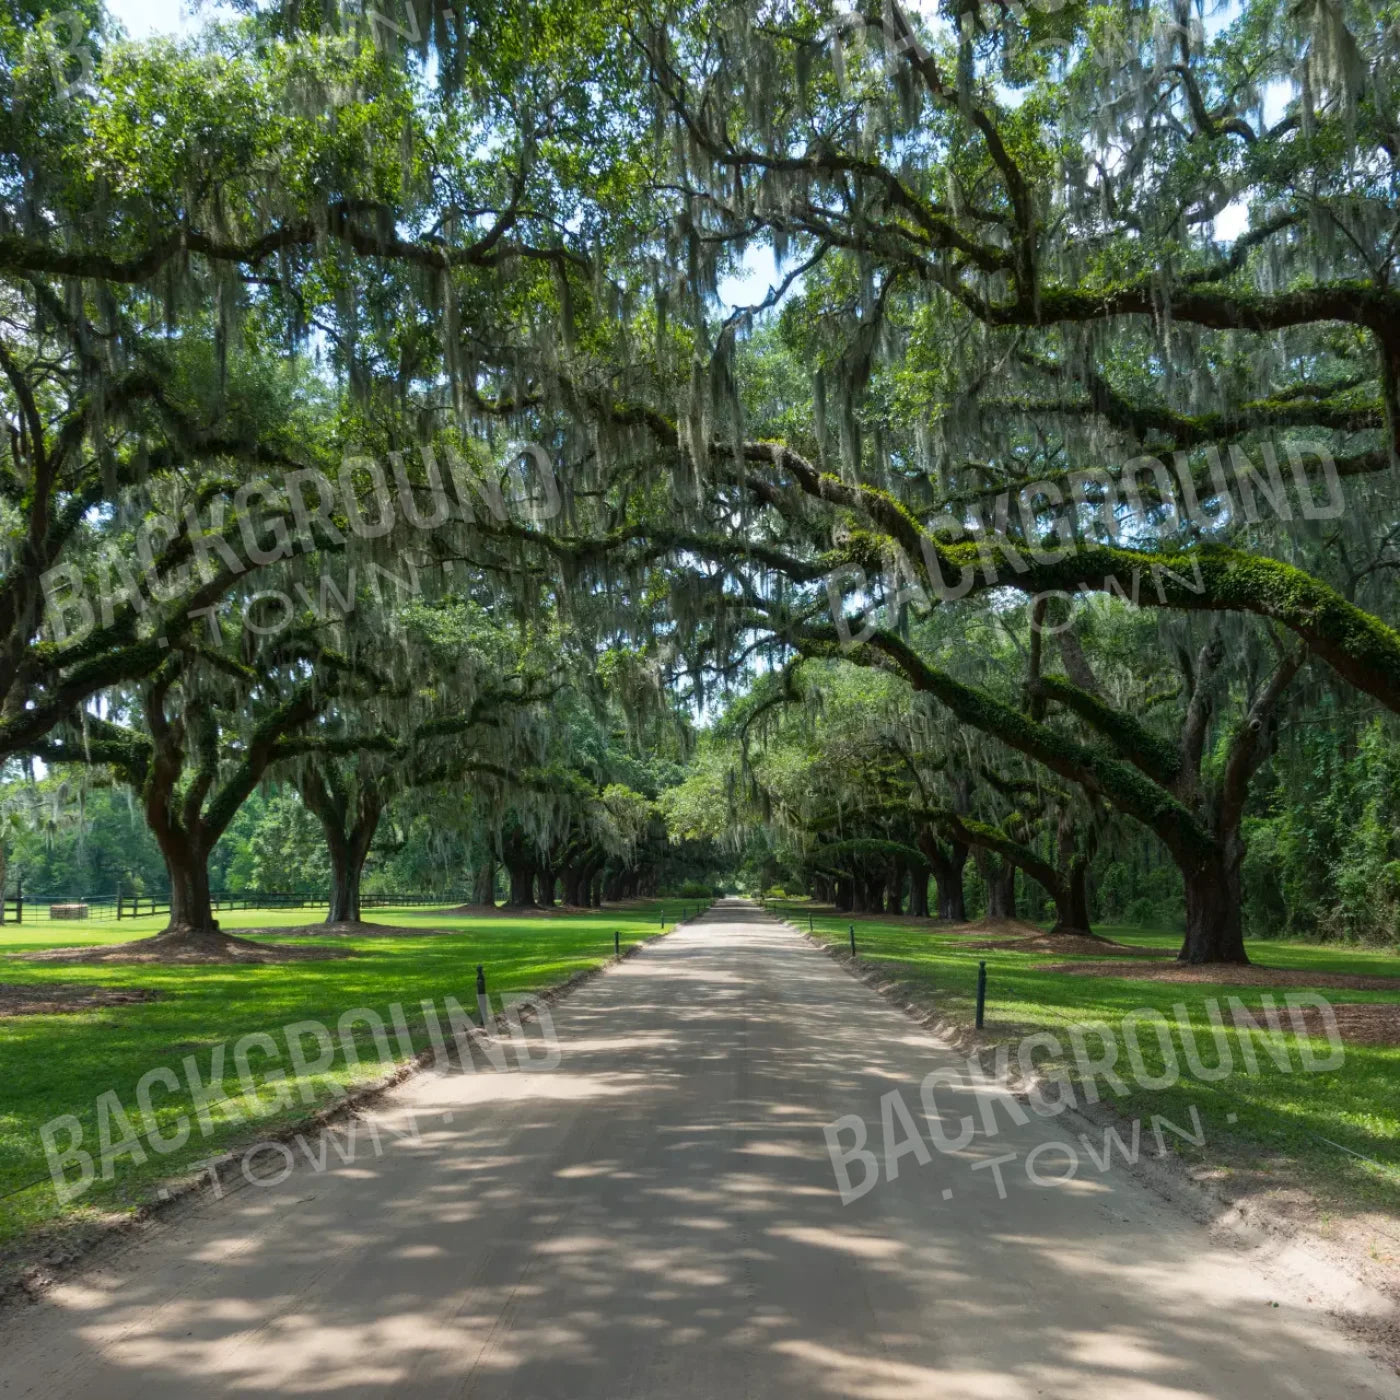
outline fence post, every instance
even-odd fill
[[[615,957],[620,959],[620,931],[615,931],[614,937],[615,947]]]
[[[856,943],[854,925],[852,922],[849,926],[850,950],[853,960],[857,955]]]
[[[23,906],[23,898],[22,875],[17,877],[16,914],[16,924],[22,924]]]
[[[980,961],[978,975],[976,999],[975,1027],[979,1029],[983,1028],[984,1020],[987,975],[985,961]]]

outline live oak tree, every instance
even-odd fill
[[[241,555],[235,576],[257,566],[238,543],[239,490],[261,473],[326,466],[335,412],[304,413],[308,398],[367,400],[387,361],[401,394],[416,382],[435,386],[418,438],[463,431],[477,391],[472,342],[498,320],[545,335],[571,279],[592,277],[586,245],[597,224],[583,190],[594,182],[571,154],[598,94],[579,80],[600,37],[570,47],[501,13],[472,41],[424,9],[424,39],[444,46],[434,85],[410,61],[414,47],[380,31],[374,19],[296,6],[227,24],[197,42],[126,44],[96,25],[65,55],[54,46],[86,13],[40,5],[27,25],[0,25],[6,70],[5,117],[10,163],[0,185],[0,274],[6,331],[0,353],[0,405],[11,448],[0,467],[5,553],[0,610],[0,753],[21,751],[102,688],[148,677],[233,582],[221,546]],[[89,586],[109,533],[153,513],[169,520],[140,572],[128,567],[118,588]],[[81,624],[101,593],[113,603],[92,627]],[[209,511],[223,516],[214,542],[200,540]],[[188,561],[213,549],[214,569],[191,573]],[[303,366],[316,358],[328,376],[309,383]]]
[[[518,628],[462,588],[460,576],[446,586],[426,587],[405,600],[364,583],[347,611],[327,627],[349,654],[365,659],[390,685],[374,693],[339,700],[319,717],[315,733],[324,742],[286,767],[305,803],[322,825],[331,859],[332,883],[328,923],[359,922],[362,872],[381,821],[395,800],[414,789],[487,783],[495,791],[525,784],[542,751],[545,707],[564,685],[566,675],[559,650],[547,655],[545,620],[538,618],[535,630]]]
[[[1226,653],[1221,636],[1209,635],[1196,654],[1183,653],[1173,708],[1179,716],[1174,735],[1140,719],[1129,706],[1119,708],[1062,676],[1043,674],[1036,689],[1050,703],[1040,719],[931,663],[897,635],[881,628],[851,653],[861,663],[893,668],[964,721],[1078,786],[1090,799],[1107,803],[1155,832],[1180,868],[1185,888],[1187,928],[1181,954],[1184,961],[1246,961],[1240,912],[1241,823],[1251,779],[1270,752],[1282,697],[1308,657],[1304,649],[1279,642],[1271,655],[1246,649],[1247,672],[1236,684],[1232,716],[1222,716],[1219,669]],[[1209,775],[1202,768],[1211,726],[1223,731],[1224,759]],[[824,655],[833,650],[829,629],[819,629],[803,643]],[[1072,726],[1057,716],[1073,716]]]
[[[360,924],[363,873],[373,844],[391,804],[410,792],[436,786],[470,784],[479,789],[484,782],[508,788],[525,776],[501,762],[507,755],[492,747],[490,759],[477,756],[469,742],[472,721],[463,720],[440,732],[461,738],[436,755],[414,735],[400,742],[383,735],[362,737],[353,748],[346,742],[308,749],[289,765],[303,802],[322,827],[330,863],[330,895],[326,924]],[[492,892],[488,889],[479,902],[489,905]]]
[[[523,772],[504,794],[504,816],[499,829],[499,850],[510,881],[509,904],[515,907],[553,906],[557,885],[567,905],[595,905],[652,891],[669,859],[665,830],[657,810],[657,798],[680,775],[675,758],[686,741],[686,727],[675,714],[660,714],[633,696],[631,705],[617,684],[612,657],[602,671],[615,683],[600,692],[579,684],[553,698],[536,766]],[[627,731],[633,727],[639,732],[633,742]]]
[[[993,918],[1015,915],[1014,877],[1017,870],[1042,887],[1057,909],[1053,933],[1089,931],[1088,879],[1097,822],[1089,805],[1047,779],[1033,763],[1019,776],[1008,772],[1006,750],[926,704],[899,681],[861,673],[845,665],[797,662],[777,685],[761,683],[727,712],[715,735],[732,739],[729,803],[715,787],[695,805],[710,809],[709,821],[764,821],[781,831],[814,892],[844,910],[903,913],[914,915],[927,917],[929,878],[935,882],[937,916],[959,922],[967,918],[962,872],[973,851]],[[680,791],[671,802],[672,819],[692,823],[704,816],[690,816]],[[734,795],[745,799],[736,813]]]
[[[1304,442],[1325,443],[1342,480],[1368,478],[1384,519],[1392,403],[1384,249],[1395,221],[1370,180],[1368,140],[1384,144],[1385,103],[1358,110],[1388,79],[1383,35],[1367,35],[1370,77],[1321,70],[1309,54],[1294,113],[1262,134],[1240,111],[1201,112],[1190,99],[1228,58],[1183,35],[1179,65],[1130,73],[1165,93],[1143,133],[1125,125],[1132,180],[1104,170],[1094,202],[1075,190],[1054,108],[1035,96],[1003,110],[987,56],[1018,45],[1021,16],[1005,17],[979,50],[965,33],[934,54],[905,42],[843,87],[829,64],[832,32],[806,12],[755,36],[717,27],[708,45],[657,27],[641,35],[675,139],[672,179],[686,199],[698,377],[690,396],[613,408],[598,416],[646,424],[663,455],[673,454],[705,480],[709,507],[667,559],[708,558],[718,592],[808,587],[843,564],[899,573],[937,607],[1009,586],[1027,593],[1107,591],[1168,612],[1249,613],[1284,625],[1343,678],[1393,709],[1400,703],[1400,653],[1376,567],[1351,567],[1336,587],[1324,580],[1339,556],[1300,515],[1303,492],[1271,484],[1272,509],[1296,529],[1262,523],[1246,478],[1218,486],[1210,449],[1274,447],[1276,461]],[[1091,749],[1063,752],[1065,731],[947,685],[896,635],[876,633],[862,654],[897,667],[976,725],[1143,820],[1172,848],[1190,887],[1188,958],[1242,958],[1233,831],[1274,710],[1303,658],[1289,643],[1248,700],[1222,787],[1203,797],[1192,756],[1206,673],[1191,665],[1200,706],[1181,718],[1182,762],[1157,764],[1145,739],[1065,685],[1053,701],[1095,732]],[[783,319],[794,351],[815,367],[808,408],[753,404],[731,316],[708,345],[704,283],[721,247],[751,244],[758,229],[795,251],[805,283]],[[1194,157],[1223,141],[1288,149],[1260,179],[1267,200],[1289,198],[1307,212],[1262,213],[1229,248],[1203,228],[1211,198]],[[1357,186],[1342,197],[1318,196],[1314,132],[1352,143],[1326,177]],[[1148,447],[1170,461],[1141,488],[1123,464]],[[1090,84],[1078,18],[1065,18],[1076,83]],[[1095,772],[1105,731],[1118,729],[1111,785]],[[1043,94],[1056,77],[1036,59],[1019,82]],[[1100,474],[1091,496],[1062,491],[1077,469]],[[1315,247],[1318,219],[1344,228],[1343,246]],[[641,520],[631,536],[665,545],[667,528]],[[989,508],[976,541],[958,542],[975,508]],[[863,21],[869,31],[903,22],[885,8]],[[718,538],[725,515],[747,525],[727,546]],[[755,68],[769,84],[762,104],[752,101]],[[1259,71],[1279,70],[1287,54],[1268,51]],[[746,646],[742,623],[728,629],[735,647]],[[1297,277],[1305,289],[1277,291],[1280,279]],[[1175,91],[1189,120],[1171,113]]]
[[[218,944],[220,937],[212,909],[207,860],[237,811],[274,764],[316,748],[359,746],[359,739],[332,741],[307,734],[307,729],[343,684],[354,684],[343,662],[312,639],[290,633],[251,648],[253,660],[244,660],[238,646],[174,648],[152,676],[117,701],[105,716],[87,712],[64,725],[65,733],[34,745],[47,763],[85,763],[105,766],[137,793],[144,816],[164,857],[170,886],[170,918],[160,938],[167,943]]]
[[[1246,8],[1235,31],[1208,43],[1186,15],[1133,7],[973,16],[920,34],[896,5],[845,15],[818,7],[775,11],[758,31],[734,7],[638,16],[633,37],[647,57],[668,166],[656,188],[673,196],[675,250],[655,299],[687,315],[684,337],[656,318],[653,362],[606,366],[634,395],[599,402],[585,391],[604,367],[582,355],[539,376],[599,433],[621,483],[659,457],[676,489],[661,509],[633,493],[625,521],[559,546],[570,561],[609,555],[614,573],[665,564],[696,649],[742,656],[762,630],[798,645],[793,609],[733,608],[736,597],[812,605],[821,583],[845,565],[865,571],[833,594],[914,587],[936,609],[1013,588],[1029,595],[1102,591],[1169,614],[1252,615],[1286,628],[1347,683],[1400,710],[1400,660],[1388,578],[1395,413],[1394,297],[1387,272],[1395,234],[1390,37],[1374,14]],[[958,716],[1145,824],[1171,849],[1189,887],[1187,958],[1240,960],[1238,831],[1243,801],[1302,653],[1286,642],[1246,694],[1219,786],[1203,783],[1197,749],[1214,673],[1192,645],[1174,745],[1062,677],[1036,686],[1048,716],[985,698],[930,664],[896,632],[877,632],[856,656],[896,668]],[[765,240],[786,263],[781,350],[807,372],[744,351],[745,315],[716,313],[711,293],[726,259]],[[1345,525],[1321,523],[1334,514],[1328,457],[1354,508]]]

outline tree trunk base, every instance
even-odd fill
[[[223,932],[214,921],[210,926],[194,927],[183,924],[166,928],[150,939],[142,940],[128,947],[142,946],[151,950],[167,952],[177,959],[187,957],[194,960],[207,958],[212,961],[234,961],[254,955],[275,954],[282,950],[249,938]]]
[[[164,931],[154,936],[125,943],[52,949],[29,955],[30,960],[72,963],[149,964],[184,964],[281,963],[339,958],[353,955],[347,950],[324,947],[269,944],[222,932],[216,928],[181,925]],[[258,932],[281,933],[287,930],[271,929]]]
[[[1063,935],[1093,938],[1106,942],[1111,940],[1102,939],[1085,924],[1082,926],[1062,919],[1057,921],[1048,931],[1048,935],[1055,936]]]
[[[1095,933],[1087,927],[1081,927],[1061,921],[1050,928],[1045,936],[1058,937],[1071,937],[1084,938],[1111,945],[1114,941]]]
[[[1207,966],[1211,965],[1232,966],[1251,966],[1251,961],[1245,952],[1212,955],[1206,952],[1194,954],[1190,948],[1184,946],[1174,961],[1187,966]]]
[[[217,921],[211,920],[207,925],[195,926],[183,923],[169,925],[153,937],[149,942],[175,946],[185,945],[198,946],[240,941],[234,935],[226,934],[221,931]]]
[[[1186,933],[1177,961],[1187,965],[1249,965],[1249,960],[1244,946],[1237,858],[1224,848],[1185,879]]]

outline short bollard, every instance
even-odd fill
[[[809,933],[814,933],[814,921],[813,917],[809,912]]]
[[[987,975],[985,961],[980,961],[979,966],[976,998],[975,1027],[979,1029],[983,1028],[984,1020]]]
[[[484,970],[484,966],[479,964],[476,969],[476,989],[479,997],[486,993],[486,982]]]
[[[614,937],[615,943],[615,956],[620,959],[620,931],[615,931]]]
[[[850,949],[852,958],[856,958],[857,954],[855,935],[854,924],[849,925]]]

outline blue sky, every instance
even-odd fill
[[[736,307],[758,305],[781,280],[771,246],[765,243],[750,245],[745,252],[741,267],[735,274],[720,278],[718,284],[719,299],[727,313]]]
[[[106,9],[120,21],[131,37],[140,38],[159,33],[172,34],[186,33],[198,26],[199,20],[190,18],[188,0],[107,0]]]

